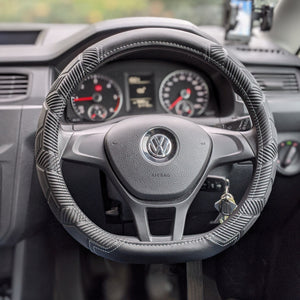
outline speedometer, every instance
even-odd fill
[[[98,74],[92,74],[87,77],[78,87],[72,97],[72,105],[76,114],[82,119],[90,121],[103,121],[115,117],[118,113],[122,105],[122,94],[120,89],[116,82],[109,78]]]
[[[195,72],[188,70],[178,70],[171,73],[165,77],[161,84],[159,92],[159,96],[161,104],[167,112],[189,117],[197,117],[203,114],[206,109],[208,105],[209,97],[209,89],[207,84],[203,77]]]

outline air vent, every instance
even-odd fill
[[[28,90],[28,75],[24,74],[23,74],[0,73],[0,99],[8,99],[15,98],[26,95]]]
[[[253,73],[253,75],[259,84],[263,91],[268,92],[278,92],[295,93],[299,92],[299,87],[297,78],[295,74],[293,73]]]

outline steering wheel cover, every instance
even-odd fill
[[[277,138],[273,118],[262,92],[254,78],[244,66],[227,53],[223,47],[203,37],[173,29],[152,28],[128,31],[108,38],[87,49],[69,64],[54,83],[44,103],[37,130],[35,150],[37,171],[40,183],[52,211],[65,228],[76,240],[96,254],[114,260],[125,262],[182,262],[190,260],[201,259],[217,254],[236,242],[252,225],[260,214],[270,194],[276,170],[277,148]],[[64,180],[60,164],[59,149],[60,145],[59,132],[61,121],[67,102],[73,91],[83,78],[108,62],[131,52],[146,49],[166,49],[187,54],[200,61],[212,64],[231,82],[236,93],[242,98],[246,105],[256,131],[257,141],[257,159],[251,185],[248,193],[241,201],[238,207],[228,220],[207,233],[184,237],[181,241],[159,242],[141,242],[138,238],[115,235],[105,231],[89,220],[76,204],[69,191]]]

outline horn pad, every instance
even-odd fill
[[[182,118],[173,116],[157,116],[150,115],[127,119],[118,123],[110,129],[105,138],[105,148],[110,163],[113,170],[122,184],[131,194],[140,199],[147,200],[174,200],[182,196],[191,190],[196,184],[205,170],[211,154],[211,141],[208,135],[200,126]]]

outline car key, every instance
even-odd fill
[[[219,214],[215,220],[210,223],[213,224],[220,224],[227,220],[229,216],[233,213],[237,206],[234,199],[233,195],[229,192],[230,181],[227,179],[225,181],[225,190],[220,199],[214,205],[214,206],[219,213]]]

